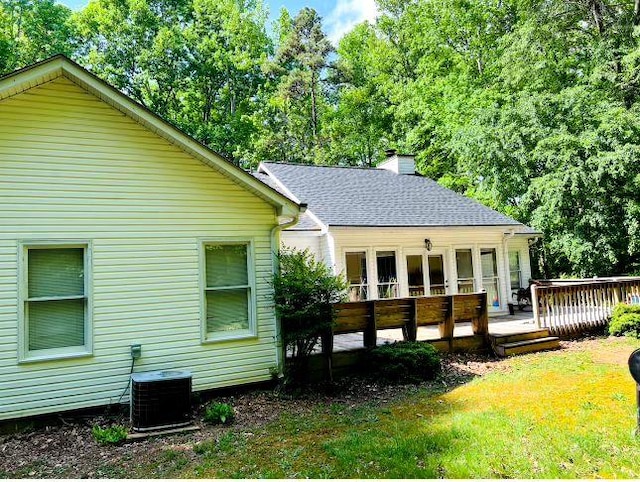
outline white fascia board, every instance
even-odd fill
[[[64,57],[56,57],[47,61],[41,62],[19,70],[6,76],[0,80],[0,101],[52,80],[62,75],[63,71]]]

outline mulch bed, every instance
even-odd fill
[[[420,389],[447,390],[494,370],[506,369],[504,362],[488,356],[463,354],[443,355],[443,370],[438,379],[418,385],[384,385],[366,378],[354,377],[341,379],[331,385],[318,385],[312,390],[293,397],[272,389],[238,391],[215,399],[232,405],[237,415],[233,426],[211,426],[202,423],[202,405],[196,409],[195,420],[203,428],[196,432],[150,438],[117,446],[101,446],[94,439],[91,432],[94,425],[106,426],[118,423],[126,425],[128,421],[125,414],[61,415],[56,422],[46,427],[0,436],[0,477],[27,477],[31,478],[50,477],[80,478],[127,477],[138,466],[147,463],[161,463],[160,454],[168,449],[181,451],[189,458],[195,457],[192,447],[203,440],[217,440],[230,430],[248,434],[275,420],[283,413],[302,415],[313,411],[323,404],[344,404],[353,408],[364,403],[383,404]],[[115,466],[119,472],[109,471]]]

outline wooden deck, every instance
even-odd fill
[[[539,281],[531,287],[532,302],[534,306],[539,307],[534,314],[536,324],[543,328],[548,328],[553,335],[560,336],[570,336],[577,333],[581,333],[606,326],[615,306],[619,303],[634,304],[640,304],[640,277],[621,277],[617,278],[607,278]]]
[[[538,329],[531,311],[516,311],[515,315],[502,315],[489,318],[489,334],[503,335],[534,331]],[[333,348],[334,352],[357,350],[363,348],[363,332],[355,332],[357,333],[339,334],[334,335]],[[377,345],[403,340],[403,334],[402,329],[377,330]],[[441,340],[438,325],[431,326],[419,326],[417,330],[417,340]],[[454,337],[473,336],[472,325],[469,321],[455,324]]]

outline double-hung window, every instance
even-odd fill
[[[21,330],[21,359],[25,361],[84,355],[91,354],[90,309],[88,292],[89,252],[87,244],[34,244],[22,246],[22,259],[20,296],[22,325]]]
[[[508,255],[509,255],[510,284],[512,292],[517,292],[522,286],[522,272],[520,260],[520,255],[519,251],[509,251]]]
[[[247,242],[230,243],[206,242],[204,246],[204,319],[203,328],[205,341],[238,338],[254,336],[256,332],[255,321],[254,279],[251,258],[251,244]]]

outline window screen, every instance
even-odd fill
[[[521,288],[521,274],[520,257],[518,251],[510,251],[509,254],[510,284],[512,290],[517,290]]]
[[[407,271],[409,290],[409,296],[421,296],[425,294],[424,283],[423,260],[422,255],[406,255],[407,267]]]
[[[206,286],[205,290],[206,318],[206,332],[213,335],[221,333],[248,331],[251,325],[250,318],[250,311],[251,289],[249,281],[248,262],[248,244],[233,244],[213,245],[205,245],[205,254]]]
[[[349,252],[345,254],[346,272],[347,279],[350,285],[348,294],[350,301],[359,301],[368,299],[367,286],[367,261],[366,252]]]
[[[79,347],[85,345],[86,302],[85,283],[85,248],[46,248],[31,248],[27,250],[27,297],[25,301],[25,313],[27,328],[27,347],[29,351],[69,347]]]
[[[458,293],[470,293],[474,291],[474,283],[473,262],[472,251],[469,249],[460,249],[456,251],[456,264],[458,279]]]
[[[396,267],[396,255],[395,251],[380,251],[376,253],[376,258],[378,281],[378,298],[393,298],[398,297],[398,283]]]

